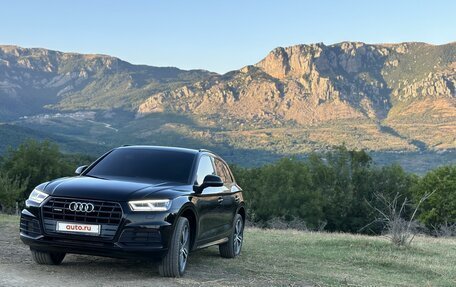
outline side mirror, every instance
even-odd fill
[[[89,166],[87,165],[82,165],[84,166],[80,166],[75,170],[75,174],[79,175]]]
[[[215,175],[207,175],[204,179],[202,184],[196,188],[198,189],[194,190],[198,193],[201,193],[205,188],[210,187],[220,187],[224,185],[223,181],[219,176]]]

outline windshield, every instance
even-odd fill
[[[161,150],[147,149],[138,149],[128,148],[126,149],[118,149],[114,150],[105,157],[87,172],[85,175],[88,176],[110,179],[128,179],[138,181],[154,182],[157,181],[166,181],[184,183],[188,183],[195,155],[191,153],[185,152]]]

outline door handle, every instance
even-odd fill
[[[219,204],[223,202],[223,198],[221,196],[220,198],[219,196],[218,201]]]

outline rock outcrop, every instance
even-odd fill
[[[137,134],[153,136],[154,132],[146,123],[149,114],[164,115],[163,121],[177,115],[190,121],[181,125],[164,121],[156,131],[183,132],[187,137],[220,142],[229,146],[296,153],[344,143],[352,147],[382,150],[456,149],[456,43],[436,46],[423,43],[382,44],[374,45],[357,42],[344,42],[332,45],[316,44],[276,48],[258,63],[221,75],[200,70],[185,71],[174,68],[161,68],[130,64],[117,58],[103,55],[85,55],[40,49],[27,49],[14,46],[0,46],[0,121],[11,120],[48,111],[93,111],[120,110],[136,114],[136,120],[129,114],[132,125],[139,124]]]
[[[170,111],[201,115],[219,115],[228,121],[250,121],[254,119],[268,123],[278,123],[295,122],[299,124],[306,124],[345,119],[356,119],[365,118],[381,121],[387,118],[392,108],[395,116],[400,115],[402,107],[411,105],[416,107],[415,114],[420,114],[425,105],[432,105],[433,100],[444,98],[449,107],[445,114],[435,116],[456,116],[456,110],[454,106],[456,77],[455,67],[456,59],[456,43],[443,46],[435,46],[419,43],[408,43],[393,45],[369,45],[362,43],[345,42],[327,47],[323,44],[301,45],[284,48],[276,48],[257,64],[220,76],[170,91],[165,91],[151,96],[138,107],[138,115],[154,112]],[[423,59],[423,54],[432,56]],[[442,56],[447,57],[443,63]]]

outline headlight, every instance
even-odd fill
[[[171,200],[167,199],[159,199],[157,200],[148,200],[130,201],[129,204],[131,210],[134,211],[166,211],[170,208],[171,204]]]
[[[39,204],[45,200],[49,195],[36,189],[34,189],[31,193],[28,199],[35,202]]]

